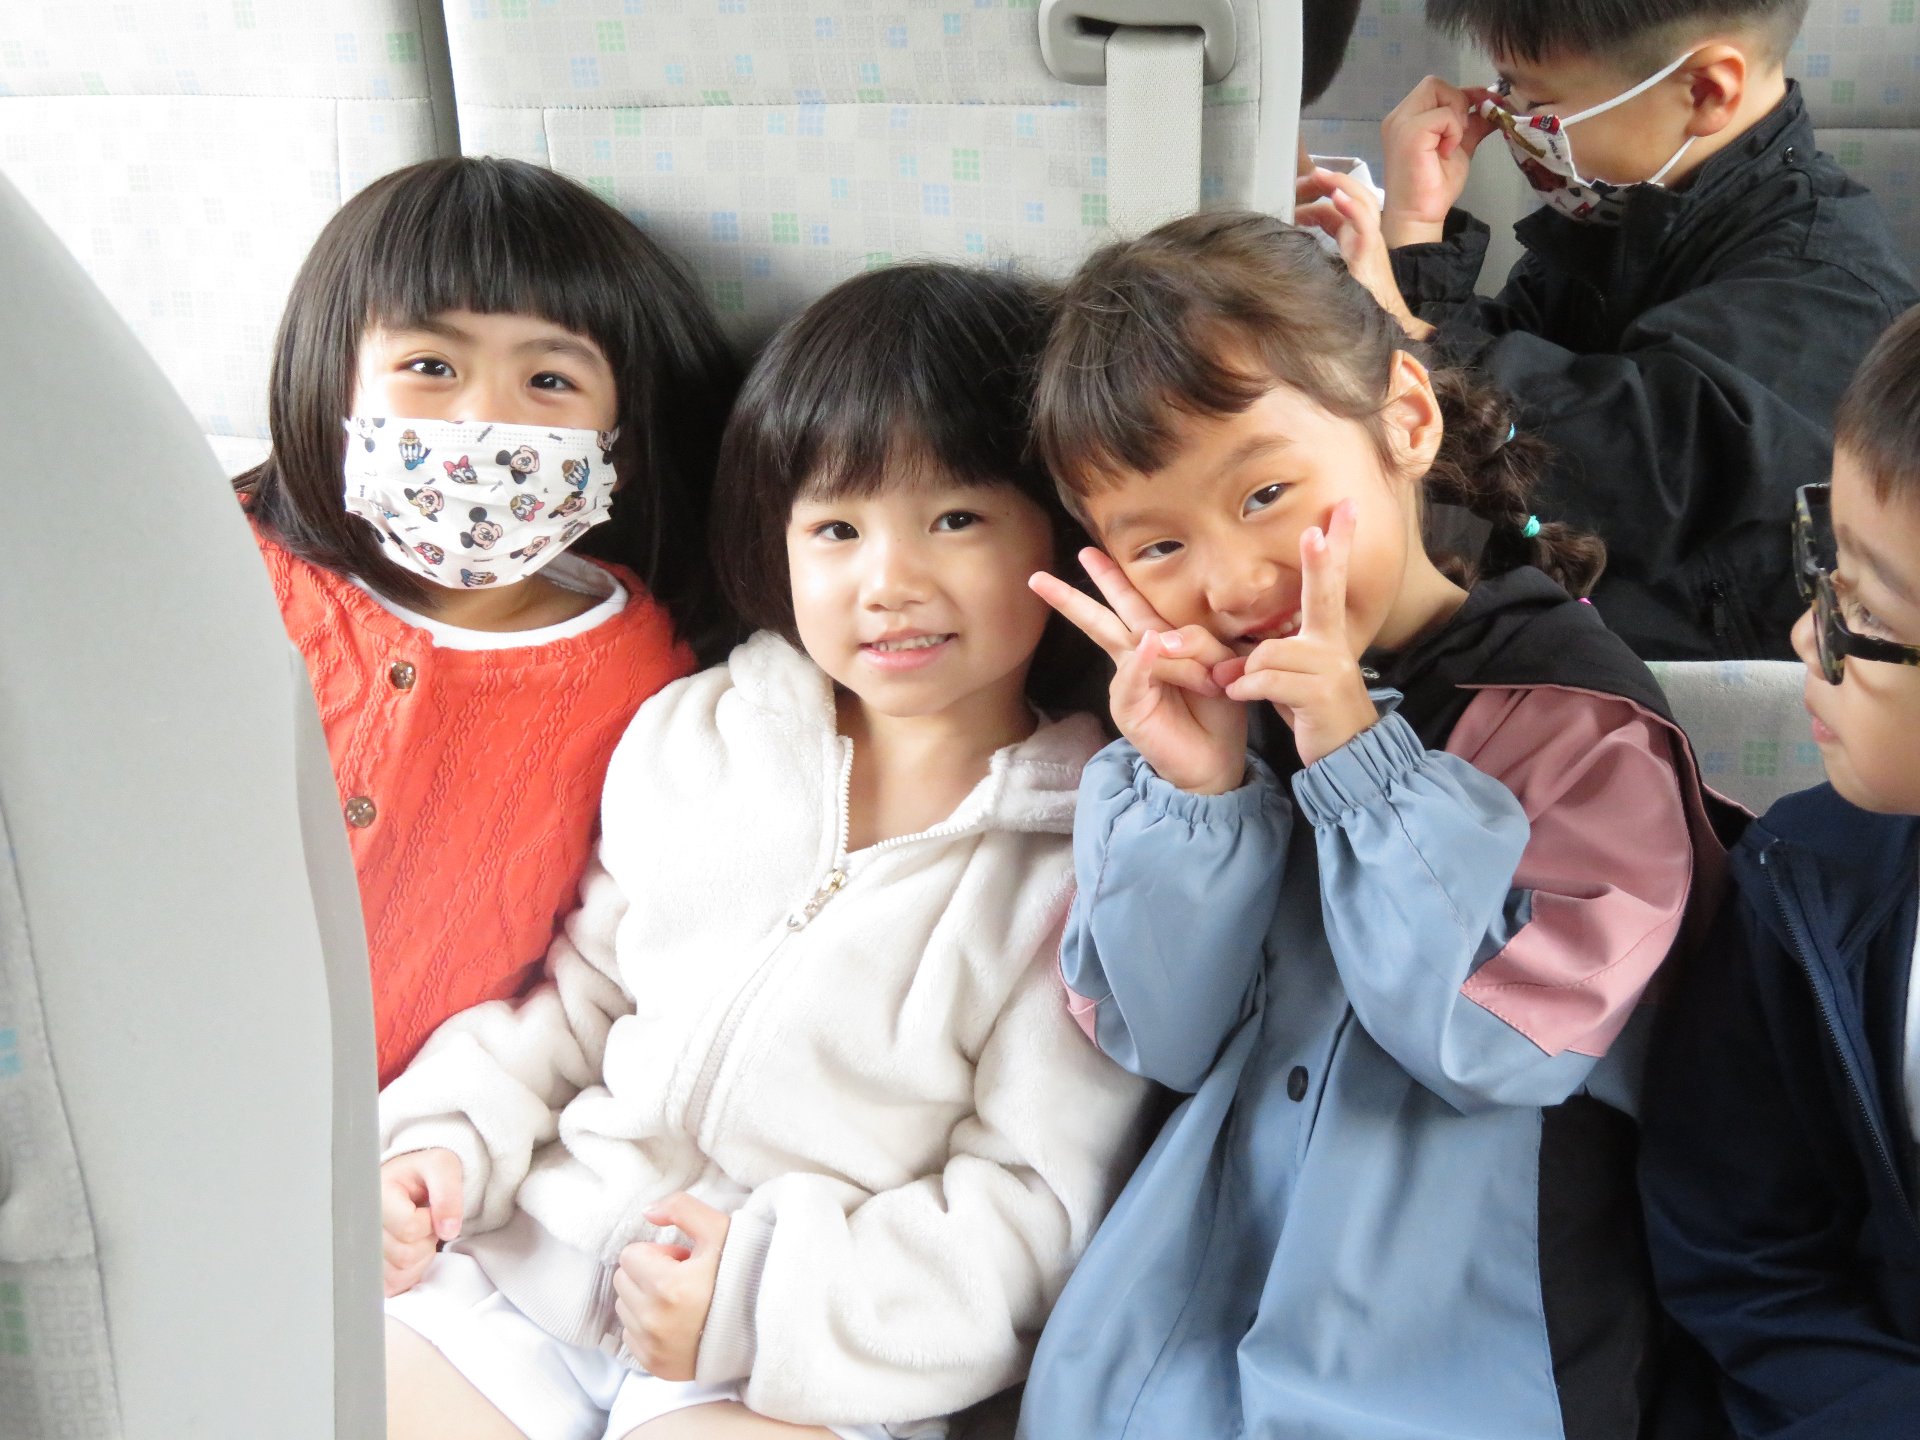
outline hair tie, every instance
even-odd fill
[[[1523,538],[1532,539],[1538,536],[1542,528],[1537,516],[1529,515],[1522,531]]]

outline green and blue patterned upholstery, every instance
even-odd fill
[[[455,147],[438,0],[229,0],[152,4],[144,0],[23,1],[0,6],[0,169],[18,186],[120,311],[186,400],[223,460],[236,469],[264,451],[266,379],[272,336],[293,275],[316,233],[344,198],[384,172]]]
[[[1778,661],[1745,662],[1658,662],[1650,666],[1694,745],[1706,785],[1759,814],[1784,795],[1824,782],[1825,776],[1817,746],[1813,743],[1802,697],[1807,671],[1799,663]]]

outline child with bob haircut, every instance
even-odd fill
[[[238,480],[291,638],[307,661],[353,847],[372,968],[379,1080],[393,1078],[442,1019],[483,1001],[519,994],[533,978],[589,858],[601,784],[613,746],[642,699],[694,667],[693,647],[725,640],[726,625],[699,554],[715,452],[738,373],[705,304],[669,257],[596,195],[548,170],[508,159],[433,160],[382,177],[346,203],[324,229],[296,280],[279,330],[270,384],[271,455]]]
[[[1523,420],[1555,449],[1540,492],[1543,506],[1605,538],[1611,561],[1593,599],[1612,629],[1650,659],[1784,657],[1796,603],[1785,538],[1796,486],[1829,466],[1832,412],[1846,377],[1890,320],[1919,297],[1875,200],[1819,147],[1803,95],[1784,67],[1808,0],[1427,0],[1426,22],[1490,53],[1489,86],[1424,79],[1383,122],[1385,207],[1343,177],[1314,177],[1301,219],[1331,224],[1357,274],[1445,364],[1471,366],[1518,398]],[[1496,296],[1474,294],[1490,238],[1486,224],[1457,207],[1476,151],[1488,143],[1520,168],[1541,206],[1513,230],[1525,252]]]
[[[1637,1004],[1683,927],[1698,850],[1715,853],[1689,750],[1645,667],[1579,602],[1602,560],[1597,544],[1529,510],[1540,445],[1513,430],[1511,405],[1457,372],[1431,372],[1405,334],[1311,234],[1262,215],[1219,213],[1186,218],[1096,254],[1068,286],[1037,389],[1037,441],[1101,547],[1083,558],[1108,607],[1044,575],[1034,585],[1116,659],[1111,711],[1122,736],[1087,767],[1074,834],[1078,889],[1061,956],[1082,1024],[1119,1065],[1185,1094],[1077,1269],[1041,1341],[1021,1420],[1027,1437],[1287,1436],[1291,1440],[1635,1438],[1652,1403],[1654,1318],[1632,1174]],[[1470,510],[1486,543],[1438,564],[1423,544],[1423,523],[1440,504]]]
[[[760,630],[720,666],[671,686],[640,709],[608,771],[600,851],[539,988],[516,1006],[492,1003],[449,1021],[382,1098],[392,1436],[585,1438],[939,1436],[947,1415],[1019,1380],[1041,1322],[1121,1178],[1144,1088],[1096,1055],[1063,1008],[1055,956],[1068,902],[1074,790],[1102,735],[1094,718],[1036,707],[1098,658],[1026,588],[1029,573],[1058,559],[1077,533],[1027,446],[1027,404],[1048,316],[1041,293],[1022,279],[919,264],[865,274],[833,290],[779,332],[752,372],[726,435],[717,494],[716,557],[731,600]]]
[[[1758,1440],[1906,1440],[1920,1416],[1920,1166],[1920,986],[1914,983],[1920,889],[1920,308],[1903,317],[1869,354],[1838,408],[1831,484],[1803,487],[1796,527],[1797,570],[1810,605],[1792,636],[1807,671],[1805,700],[1830,783],[1781,800],[1742,837],[1730,860],[1735,887],[1699,959],[1682,971],[1649,1066],[1642,1176],[1652,1254],[1665,1303],[1719,1363],[1738,1434]]]

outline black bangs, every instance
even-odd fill
[[[402,327],[451,310],[532,314],[593,338],[605,348],[629,340],[637,277],[612,274],[596,257],[630,247],[627,222],[588,193],[537,167],[498,160],[445,167],[394,193],[380,218],[355,235],[346,272],[365,287],[357,309],[371,321]],[[616,370],[624,357],[608,354]]]
[[[1880,501],[1920,502],[1920,306],[1902,315],[1874,345],[1850,383],[1838,407],[1835,422],[1835,443],[1861,467]]]
[[[1044,340],[1047,314],[1037,287],[1014,277],[937,265],[908,265],[860,276],[834,291],[834,304],[813,307],[777,336],[742,397],[743,407],[757,407],[761,444],[793,491],[826,498],[874,494],[893,485],[945,479],[1038,491],[1046,485],[1044,473],[1028,452],[1026,424],[1033,363]]]
[[[1775,58],[1783,57],[1804,20],[1809,0],[1563,0],[1428,0],[1425,17],[1430,25],[1457,38],[1471,38],[1492,53],[1528,63],[1553,57],[1596,57],[1610,54],[1631,69],[1644,63],[1663,64],[1675,57],[1663,54],[1666,47],[1687,30],[1723,24],[1758,27],[1768,32]],[[1649,62],[1649,53],[1664,57]]]

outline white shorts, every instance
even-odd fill
[[[426,1339],[496,1408],[531,1440],[621,1440],[640,1425],[669,1413],[708,1403],[741,1400],[741,1385],[667,1381],[628,1367],[602,1352],[561,1342],[530,1320],[495,1288],[477,1261],[461,1252],[441,1251],[417,1286],[386,1301],[386,1313]],[[894,1440],[894,1433],[882,1425],[825,1427],[844,1440]],[[910,1433],[931,1439],[943,1431],[922,1425]]]

